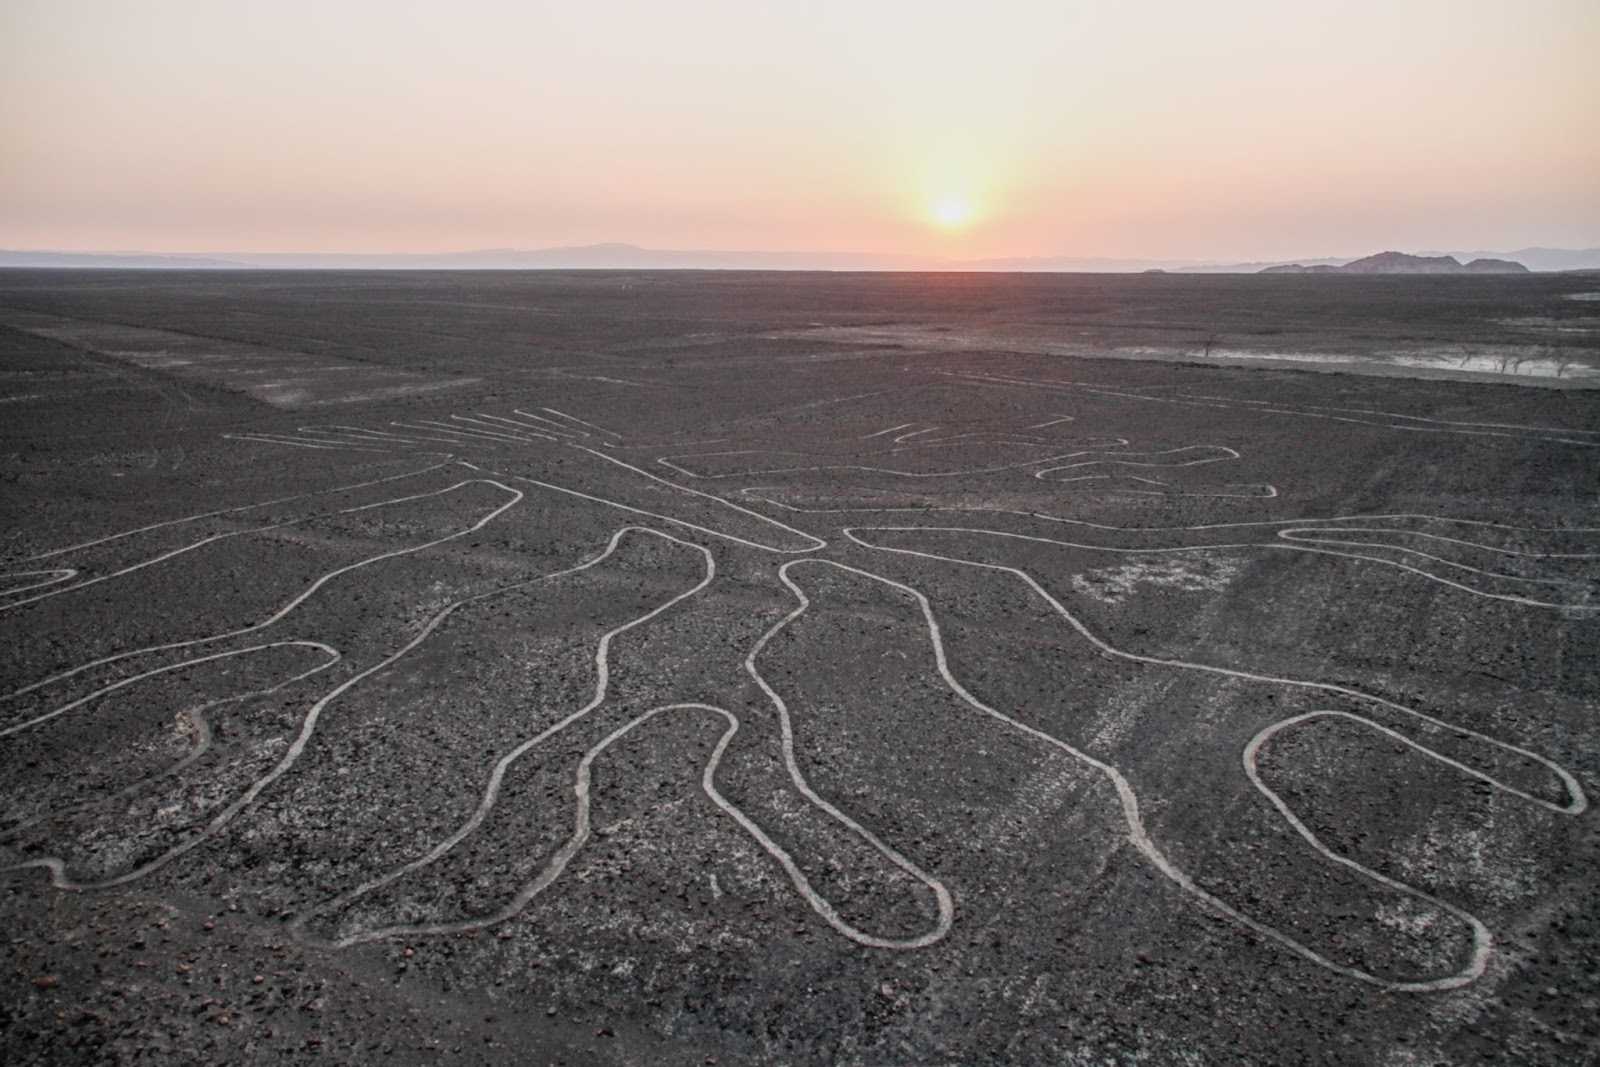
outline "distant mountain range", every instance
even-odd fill
[[[1530,270],[1522,263],[1500,258],[1476,258],[1464,264],[1451,255],[1423,256],[1388,251],[1339,265],[1319,264],[1314,265],[1286,264],[1267,267],[1258,272],[1264,274],[1499,274],[1527,274]]]
[[[961,259],[909,255],[820,252],[782,252],[650,249],[622,242],[529,250],[491,249],[446,253],[387,254],[331,253],[233,253],[167,254],[143,252],[79,252],[0,250],[0,267],[42,268],[448,270],[623,269],[1067,272],[1122,273],[1157,270],[1179,273],[1254,273],[1269,269],[1281,273],[1478,273],[1498,268],[1478,265],[1486,261],[1503,261],[1505,270],[1557,271],[1600,268],[1600,248],[1576,249],[1527,248],[1509,252],[1385,253],[1360,259],[1340,257],[1245,263],[1070,256]],[[1403,262],[1439,263],[1439,268],[1387,269],[1359,265],[1396,262],[1384,257],[1399,257]]]

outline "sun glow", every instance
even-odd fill
[[[973,212],[970,204],[966,198],[958,195],[951,194],[940,197],[933,205],[932,218],[942,228],[953,230],[963,227],[971,220]]]

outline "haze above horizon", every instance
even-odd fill
[[[0,12],[0,248],[173,252],[421,253],[625,242],[657,247],[981,258],[1067,256],[1248,262],[1400,249],[1593,247],[1600,237],[1600,6],[1586,0],[1359,1],[1315,7],[1262,2],[809,4],[780,11],[730,2],[553,6],[502,2],[219,5],[188,0],[17,0]]]

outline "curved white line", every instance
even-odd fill
[[[0,596],[8,596],[54,585],[69,580],[80,572],[74,568],[56,568],[35,570],[13,571],[0,574],[0,581],[45,576],[44,580],[27,583],[0,590]]]
[[[455,427],[445,423],[427,419],[418,419],[419,426],[395,421],[390,424],[406,429],[417,429],[465,438],[469,442],[489,441],[496,443],[526,443],[526,439],[505,433]]]
[[[796,759],[793,723],[787,704],[760,672],[756,660],[774,637],[803,615],[810,606],[810,600],[788,573],[797,564],[814,563],[850,569],[833,561],[813,559],[788,561],[779,568],[779,578],[798,600],[798,605],[760,637],[745,659],[745,669],[772,704],[779,719],[781,747],[786,768],[797,789],[806,799],[867,842],[889,861],[922,883],[933,892],[937,903],[939,918],[934,928],[916,938],[894,942],[879,939],[868,941],[835,925],[853,939],[875,947],[914,948],[933,944],[947,934],[953,921],[953,899],[942,882],[928,873],[854,819],[825,799],[811,787]]]
[[[1318,538],[1296,535],[1357,533],[1362,534],[1394,534],[1399,536],[1420,538],[1497,554],[1540,559],[1580,559],[1587,560],[1600,559],[1600,553],[1549,553],[1510,549],[1418,531],[1383,527],[1321,527],[1309,526],[1280,530],[1276,535],[1287,540],[1304,540],[1331,543],[1347,543],[1328,538]],[[1369,547],[1381,547],[1361,542],[1348,542]]]
[[[523,476],[511,476],[516,480],[670,523],[762,550],[782,554],[790,554],[815,551],[827,547],[826,541],[713,494],[682,486],[613,457],[581,445],[574,445],[575,448],[630,471],[674,491],[706,499],[751,518],[762,524],[773,527],[812,543],[808,548],[788,549],[766,545],[684,520],[638,508],[616,501]]]
[[[572,575],[597,565],[614,554],[622,538],[630,532],[643,533],[694,549],[705,559],[705,574],[696,585],[664,602],[648,612],[606,632],[599,641],[595,656],[596,686],[588,702],[553,725],[512,748],[494,764],[477,807],[464,823],[420,858],[392,869],[321,906],[296,921],[301,925],[313,915],[335,910],[411,872],[432,863],[450,851],[483,823],[496,803],[506,774],[512,764],[534,747],[590,714],[604,702],[609,688],[609,649],[614,638],[656,617],[705,589],[715,577],[715,559],[706,548],[649,528],[627,526],[613,534],[603,552],[582,564],[538,579],[545,581]],[[454,610],[454,605],[443,614]]]
[[[488,431],[508,434],[511,439],[531,443],[535,440],[555,441],[559,435],[549,432],[542,432],[520,426],[516,432],[506,427],[486,424],[483,417],[476,417],[451,414],[450,418]]]
[[[1192,445],[1167,450],[1145,453],[1099,453],[1097,458],[1081,462],[1050,467],[1035,471],[1034,477],[1046,481],[1045,475],[1058,471],[1091,466],[1106,465],[1165,468],[1177,468],[1201,465],[1228,459],[1240,459],[1240,453],[1226,446],[1208,445]],[[1167,463],[1138,462],[1134,457],[1150,457],[1175,455],[1187,452],[1216,450],[1227,453],[1227,456],[1213,455],[1183,462]]]
[[[0,696],[0,702],[4,702],[94,668],[140,655],[190,647],[251,633],[270,626],[285,617],[324,585],[338,576],[384,560],[423,551],[478,531],[523,499],[524,493],[498,482],[482,478],[457,483],[445,489],[365,506],[361,510],[412,500],[444,495],[468,485],[479,484],[491,485],[513,495],[513,499],[501,505],[471,526],[427,543],[384,552],[336,569],[319,577],[301,592],[262,620],[227,632],[188,640],[161,644],[111,655],[81,665]]]
[[[1135,548],[1080,543],[996,530],[943,526],[878,526],[869,529],[904,531],[971,532],[1058,545],[1081,550],[1131,554],[1158,554],[1222,550],[1267,549],[1290,550],[1352,559],[1396,568],[1478,597],[1545,609],[1589,611],[1600,610],[1600,605],[1546,600],[1489,591],[1458,582],[1404,562],[1380,556],[1315,547],[1321,543],[1377,548],[1428,560],[1450,568],[1471,572],[1492,580],[1583,588],[1582,583],[1562,578],[1532,578],[1489,571],[1396,544],[1294,536],[1319,529],[1294,525],[1305,520],[1270,520],[1185,527],[1116,527],[1040,513],[985,507],[934,506],[894,508],[804,509],[759,495],[764,489],[752,488],[741,491],[778,508],[805,514],[842,513],[926,513],[949,511],[1029,517],[1100,530],[1131,534],[1183,532],[1266,526],[1290,526],[1274,533],[1284,542],[1250,542]],[[1383,515],[1334,518],[1317,521],[1326,522],[1405,518],[1449,522],[1525,532],[1562,533],[1586,533],[1592,530],[1535,530],[1474,521],[1418,515]],[[1418,532],[1416,536],[1512,555],[1556,559],[1594,559],[1588,554],[1535,553],[1495,548],[1467,541]],[[1329,532],[1362,533],[1362,527],[1329,528]],[[1105,475],[1090,475],[1087,480],[1104,479]]]
[[[1374,409],[1346,408],[1315,405],[1298,404],[1294,406],[1306,412],[1320,411],[1375,415],[1382,417],[1427,423],[1440,426],[1519,430],[1540,433],[1567,433],[1600,436],[1600,431],[1557,427],[1437,419]],[[1196,399],[1257,406],[1272,404],[1278,402],[1188,394],[1177,394],[1186,399]]]
[[[1086,392],[1137,400],[1186,406],[1218,407],[1332,420],[1393,430],[1528,439],[1587,447],[1600,447],[1600,442],[1577,440],[1561,437],[1545,437],[1535,435],[1544,428],[1520,427],[1535,433],[1512,433],[1489,429],[1475,430],[1455,428],[1445,425],[1434,427],[1400,425],[1322,413],[1317,411],[1262,407],[1237,408],[1238,402],[1210,403],[1120,391],[1084,383],[1050,380],[1008,378],[991,375],[980,375],[967,372],[933,371],[932,373],[968,380],[990,382],[1013,386],[1080,389]],[[1593,433],[1589,431],[1553,430],[1554,433]],[[1391,413],[1377,413],[1384,417],[1416,418],[1408,416],[1396,416]],[[1477,425],[1492,426],[1496,424],[1457,424],[1463,426]]]
[[[50,869],[53,884],[62,889],[98,889],[128,883],[146,875],[186,853],[218,832],[293,766],[308,744],[325,709],[341,695],[369,677],[387,668],[424,642],[453,612],[463,605],[559,575],[550,575],[463,599],[450,605],[434,616],[414,638],[383,660],[351,677],[317,700],[305,714],[300,731],[279,763],[215,816],[199,833],[138,868],[110,880],[94,883],[75,883],[67,877],[63,863],[58,859],[50,858],[31,861],[23,865]],[[342,568],[325,576],[267,621],[229,634],[183,643],[195,644],[258,629],[283,616],[322,584],[336,575],[384,558],[411,553],[476,531],[521,500],[524,494],[495,482],[487,482],[515,494],[515,498],[491,513],[472,527],[425,545],[395,551]],[[574,568],[580,570],[596,561]]]
[[[749,495],[770,505],[801,514],[832,514],[898,512],[928,512],[951,511],[1025,516],[1063,524],[1120,533],[1192,532],[1265,526],[1293,526],[1298,524],[1390,520],[1409,520],[1446,523],[1524,533],[1571,535],[1600,533],[1600,527],[1524,527],[1485,521],[1415,513],[1384,513],[1270,520],[1257,520],[1170,527],[1123,527],[1037,512],[979,506],[933,505],[891,508],[803,508],[760,495],[764,492],[783,491],[783,485],[741,488],[741,495]]]
[[[479,413],[480,419],[489,420],[546,438],[558,438],[564,440],[573,440],[581,436],[591,436],[584,431],[569,432],[563,429],[556,429],[546,425],[531,426],[513,419],[485,413]]]
[[[701,787],[715,805],[734,820],[782,866],[794,886],[815,912],[839,932],[864,945],[894,949],[922,947],[922,938],[905,941],[878,938],[862,932],[842,918],[834,907],[818,893],[790,854],[716,788],[714,778],[727,749],[739,728],[738,719],[726,709],[703,703],[679,703],[653,708],[613,731],[585,752],[575,773],[574,794],[577,804],[573,833],[532,882],[522,888],[506,906],[487,916],[453,922],[388,926],[362,932],[326,943],[337,948],[388,937],[457,933],[486,928],[516,916],[563,873],[570,862],[590,837],[592,766],[599,755],[623,737],[660,714],[671,711],[698,710],[720,715],[729,723],[702,772]],[[299,917],[290,925],[299,932],[297,925],[305,920]],[[315,940],[299,933],[303,940]]]
[[[221,509],[151,524],[53,550],[30,557],[29,561],[45,559],[161,528],[196,521],[207,518],[286,503],[317,496],[349,491],[421,475],[448,466],[448,462],[440,462],[420,469],[373,480],[288,496],[257,503]]]
[[[1235,543],[1155,548],[1128,548],[1091,545],[1005,531],[966,527],[930,526],[878,526],[859,529],[893,532],[913,531],[975,534],[1055,545],[1079,550],[1131,554],[1168,554],[1261,548],[1297,551],[1360,560],[1397,568],[1449,587],[1480,597],[1540,608],[1572,610],[1600,610],[1600,605],[1545,601],[1517,595],[1490,592],[1452,580],[1400,561],[1382,557],[1315,547],[1311,544],[1298,542]],[[1523,579],[1482,570],[1400,546],[1383,544],[1378,547],[1427,559],[1482,575],[1492,579],[1518,581]],[[849,527],[844,534],[851,537]]]
[[[34,596],[0,605],[0,612],[52,597],[72,592],[141,570],[214,543],[232,538],[268,532],[338,515],[352,514],[397,503],[403,503],[434,494],[421,494],[338,510],[322,515],[312,515],[269,525],[225,532],[207,537],[157,555],[120,569],[67,586],[49,589]]]
[[[323,663],[266,688],[209,701],[185,711],[199,737],[190,752],[168,767],[120,789],[106,798],[91,799],[59,812],[48,813],[15,825],[4,833],[9,836],[45,820],[87,809],[103,801],[129,795],[150,782],[171,776],[197,760],[211,744],[212,734],[205,713],[219,707],[271,694],[319,673],[343,659],[337,650],[322,642],[296,639],[267,643],[229,652],[200,657],[155,669],[104,687],[47,715],[4,731],[9,734],[47,720],[142,679],[192,666],[200,663],[282,647],[312,648],[323,653],[328,657]]]
[[[149,678],[203,663],[240,656],[278,647],[313,647],[328,653],[332,658],[324,665],[290,680],[297,681],[328,667],[341,658],[336,650],[321,642],[305,640],[283,640],[189,659],[145,671],[103,686],[75,700],[32,718],[0,730],[0,738],[8,737],[40,725],[113,692]]]
[[[594,758],[626,733],[663,710],[697,708],[726,716],[731,724],[707,766],[702,784],[714,803],[738,822],[780,864],[811,907],[839,932],[863,945],[887,948],[916,948],[932,943],[946,935],[953,917],[953,903],[947,890],[848,816],[813,792],[794,759],[792,730],[785,705],[766,686],[753,662],[766,642],[790,620],[786,619],[768,632],[746,659],[746,668],[775,702],[782,725],[786,766],[797,788],[807,799],[932,889],[939,903],[940,921],[932,932],[910,939],[879,938],[848,923],[814,888],[789,853],[715,788],[713,777],[738,726],[737,719],[725,710],[702,704],[677,704],[654,709],[628,723],[591,748],[580,765],[576,790],[579,806],[575,833],[537,877],[501,911],[484,918],[453,923],[390,927],[364,931],[329,943],[336,948],[397,935],[454,932],[485,927],[515,915],[561,874],[588,836],[588,768]],[[715,559],[706,548],[661,532],[638,527],[625,527],[614,534],[603,553],[578,567],[548,577],[563,577],[596,565],[614,553],[622,537],[629,532],[646,533],[697,550],[705,559],[705,576],[698,584],[645,614],[603,634],[595,654],[596,684],[590,700],[581,708],[505,753],[494,765],[476,809],[456,830],[421,856],[388,871],[294,919],[290,927],[301,937],[309,920],[341,910],[362,897],[442,858],[481,826],[493,810],[510,767],[531,750],[593,712],[605,702],[609,687],[609,651],[613,638],[644,623],[703,591],[715,579]]]
[[[496,416],[489,416],[498,420],[519,428],[555,436],[565,440],[574,440],[593,436],[588,432],[567,424],[535,415],[514,410],[513,414],[525,419],[537,420],[535,425],[513,419]]]
[[[391,450],[351,444],[333,443],[311,439],[303,439],[285,435],[277,435],[262,433],[226,433],[221,436],[229,439],[283,445],[320,450],[352,450],[377,453],[385,453]]]
[[[414,444],[419,443],[415,439],[387,432],[340,424],[330,424],[326,426],[314,425],[299,427],[297,432],[305,434],[323,434],[329,436],[352,436],[358,439],[370,439],[373,443],[386,444],[398,443],[405,444]]]
[[[1333,694],[1375,704],[1448,732],[1471,737],[1488,745],[1532,760],[1552,772],[1560,781],[1571,800],[1559,805],[1487,776],[1485,780],[1504,791],[1559,814],[1578,815],[1588,808],[1587,796],[1574,777],[1554,761],[1523,748],[1374,695],[1332,683],[1306,681],[1188,661],[1143,655],[1122,650],[1101,639],[1026,572],[1017,568],[944,556],[918,550],[875,545],[856,536],[856,528],[846,528],[843,532],[848,539],[864,548],[1011,574],[1024,582],[1081,636],[1103,653],[1132,662],[1190,670],[1209,674]],[[960,532],[1017,537],[993,531],[947,528],[945,532]],[[861,529],[867,532],[925,529],[917,528],[874,527]]]
[[[786,454],[767,450],[744,450],[722,453],[700,453],[657,458],[655,462],[686,476],[704,480],[717,480],[769,474],[790,474],[842,470],[852,470],[911,478],[943,478],[977,474],[995,473],[1094,454],[1096,449],[1083,450],[1033,458],[996,466],[949,471],[919,472],[852,464],[838,464],[734,471],[720,474],[700,473],[675,463],[675,459],[691,459],[697,456],[742,454],[747,451],[757,454]],[[947,441],[934,441],[925,445],[887,450],[878,454],[888,455],[910,450],[915,447],[927,448],[943,446]],[[1126,439],[1114,438],[1099,447],[1113,447],[1129,444]],[[795,455],[815,455],[810,453],[787,453]]]
[[[546,407],[541,409],[569,421],[620,439],[624,436],[616,432],[578,418],[569,414]],[[528,414],[519,410],[514,410],[515,414]]]
[[[873,573],[829,561],[798,561],[826,563],[902,590],[917,599],[930,634],[938,670],[948,686],[970,706],[1097,769],[1110,780],[1119,795],[1129,842],[1170,880],[1214,910],[1285,947],[1309,961],[1362,982],[1397,991],[1432,991],[1456,988],[1473,982],[1482,974],[1492,942],[1484,925],[1467,916],[1474,933],[1474,951],[1467,964],[1455,973],[1441,978],[1418,981],[1389,981],[1357,967],[1342,965],[1273,927],[1252,918],[1202,888],[1171,861],[1149,837],[1142,820],[1135,791],[1118,769],[1047,733],[1013,718],[983,703],[961,685],[949,669],[940,630],[928,599],[914,588]],[[1023,571],[991,564],[982,564],[910,550],[882,548],[857,540],[848,529],[845,534],[864,547],[1013,573],[1024,580],[1089,641],[1108,654],[1133,661],[1201,670],[1251,680],[1268,681],[1334,692],[1380,703],[1439,725],[1446,725],[1419,713],[1337,686],[1272,678],[1241,672],[1125,653],[1097,639]],[[1484,774],[1473,772],[1491,785],[1571,815],[1582,810],[1583,795],[1574,782],[1570,783],[1580,804],[1569,812],[1507,786]],[[1433,901],[1427,894],[1389,879],[1383,880],[1398,889]],[[1500,747],[1519,752],[1524,750],[1474,734]],[[1340,862],[1359,870],[1366,869],[1340,857]],[[1445,906],[1454,913],[1465,916],[1464,912]],[[1449,727],[1459,732],[1474,733],[1458,727]]]

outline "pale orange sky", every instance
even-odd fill
[[[958,256],[1071,255],[1244,260],[1401,250],[1600,246],[1600,3],[1595,0],[1343,0],[1327,3],[1137,0],[1084,2],[624,2],[226,2],[222,0],[6,0],[0,7],[0,247],[69,250],[421,252],[625,241],[653,247],[907,253]],[[941,226],[935,212],[956,199],[967,206],[964,222]]]

